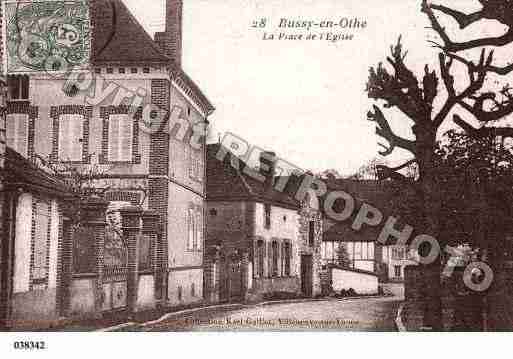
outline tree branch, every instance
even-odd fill
[[[497,136],[513,138],[513,127],[482,127],[477,129],[472,126],[467,122],[463,120],[460,116],[454,115],[453,121],[459,126],[468,134],[472,137],[477,138],[493,137]]]
[[[383,113],[378,106],[374,105],[373,104],[374,112],[373,114],[370,110],[367,115],[368,120],[377,123],[376,134],[377,134],[387,140],[389,144],[389,148],[383,145],[380,145],[386,150],[379,152],[382,156],[386,156],[391,154],[396,147],[402,148],[414,154],[416,146],[414,141],[408,140],[396,135],[392,130],[390,126]]]
[[[451,16],[459,12],[440,6],[427,4],[427,0],[423,0],[422,7],[422,11],[426,13],[433,29],[439,35],[443,42],[442,48],[447,52],[456,52],[481,47],[490,46],[499,47],[507,45],[513,41],[513,30],[509,25],[509,20],[500,15],[499,9],[491,8],[485,9],[479,13],[473,14],[476,18],[472,20],[472,23],[482,19],[494,19],[508,25],[508,29],[505,34],[495,37],[488,37],[475,39],[463,42],[453,42],[434,14],[433,9],[441,10],[440,8],[444,9],[444,13],[452,12]],[[503,11],[511,11],[511,9],[503,9]],[[461,17],[459,14],[457,17]]]
[[[495,73],[499,75],[506,75],[512,72],[513,70],[513,63],[502,67],[500,67],[492,65],[491,64],[484,67],[483,70],[490,73]],[[465,65],[471,69],[475,72],[477,71],[476,65],[473,64],[473,62],[466,59],[461,56],[458,55],[453,53],[447,53],[446,56],[454,59],[460,62]]]
[[[446,85],[448,93],[448,98],[440,111],[433,120],[435,128],[439,127],[456,104],[463,102],[464,99],[469,97],[481,89],[485,81],[487,72],[483,70],[493,62],[493,51],[490,51],[487,57],[484,49],[482,49],[479,64],[475,66],[471,61],[467,66],[469,77],[469,86],[458,95],[457,96],[454,86],[454,78],[450,73],[450,69],[452,65],[452,61],[455,57],[450,57],[450,61],[446,63],[446,54],[440,54],[439,58],[442,76]]]
[[[470,14],[466,14],[441,5],[431,4],[430,3],[429,8],[437,10],[450,16],[455,19],[460,27],[460,29],[464,29],[468,26],[482,19],[484,15],[484,11],[482,10]]]

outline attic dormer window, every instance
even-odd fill
[[[79,93],[79,89],[76,84],[72,84],[70,85],[66,85],[63,90],[65,94],[69,97],[73,97],[77,95]]]
[[[125,68],[119,68],[119,73],[121,74],[125,74],[126,71]]]
[[[150,68],[146,67],[144,68],[143,69],[143,73],[145,74],[149,74],[150,72]]]
[[[136,68],[131,68],[131,73],[134,74],[138,73],[138,69]]]
[[[107,74],[113,74],[113,70],[114,72],[113,68],[107,68]]]
[[[264,225],[266,229],[270,229],[271,225],[271,205],[269,204],[265,204],[264,207]]]
[[[8,81],[8,88],[9,100],[29,100],[29,77],[26,75],[16,75],[14,76],[8,76],[7,83]]]

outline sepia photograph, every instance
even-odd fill
[[[510,0],[87,0],[1,0],[0,18],[0,331],[12,353],[44,351],[70,333],[138,333],[134,338],[167,336],[247,333],[249,340],[257,335],[294,333],[304,339],[358,332],[393,333],[400,339],[403,332],[426,333],[511,332],[513,326],[513,6]]]

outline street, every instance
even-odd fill
[[[258,331],[312,331],[316,330],[325,331],[396,331],[394,320],[400,300],[396,298],[365,298],[361,299],[315,301],[307,302],[246,306],[240,309],[207,314],[203,312],[173,317],[156,324],[145,327],[145,331]]]

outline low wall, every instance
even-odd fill
[[[50,322],[58,318],[58,314],[56,311],[56,289],[49,289],[45,290],[36,290],[20,293],[13,294],[13,312],[11,318],[12,326],[19,329],[26,329],[44,327],[46,322]]]
[[[332,274],[332,287],[335,292],[339,292],[345,290],[354,289],[359,294],[378,294],[378,278],[377,274],[334,267],[331,268]]]
[[[91,315],[98,315],[95,302],[96,284],[97,278],[73,278],[70,289],[70,313],[72,317],[87,317]]]
[[[300,295],[300,279],[297,277],[288,277],[284,278],[258,278],[253,280],[253,285],[249,292],[248,296],[252,299],[261,299],[264,294],[268,294],[272,293],[281,292],[296,294]]]
[[[144,275],[139,275],[138,285],[137,302],[137,306],[136,310],[144,310],[153,309],[156,307],[155,288],[155,279],[153,274]]]
[[[405,284],[402,282],[383,282],[378,285],[382,288],[383,294],[388,295],[393,295],[394,297],[403,298],[405,297]]]

